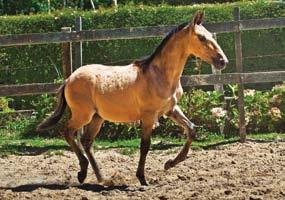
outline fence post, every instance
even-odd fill
[[[63,8],[65,8],[67,3],[67,0],[63,0]]]
[[[222,92],[220,93],[224,94],[224,89],[223,84],[215,84],[214,87],[215,91]],[[214,65],[211,65],[212,73],[215,74],[220,75],[222,73],[221,70],[215,68]],[[216,41],[217,40],[216,33],[213,33],[213,37]]]
[[[74,59],[74,69],[77,69],[82,66],[83,62],[82,55],[82,42],[80,41],[81,42],[76,42],[74,45],[74,54],[75,52]],[[75,18],[75,31],[77,32],[82,31],[82,18],[80,16]],[[78,130],[77,139],[79,142],[80,141],[80,137],[83,135],[84,129],[85,128],[81,128]],[[82,143],[78,142],[78,146],[79,145],[81,149],[83,149],[81,144]]]
[[[77,69],[82,66],[83,61],[82,58],[82,42],[80,41],[81,42],[76,42],[74,45],[74,53],[75,51],[74,60],[74,69]],[[75,22],[75,31],[77,32],[82,31],[82,19],[79,15],[79,17],[76,17]]]
[[[223,84],[215,84],[214,86],[214,90],[222,94],[223,94],[221,98],[222,101],[225,101],[224,94],[224,89]],[[216,69],[214,65],[211,65],[212,73],[212,74],[216,74],[218,75],[222,74],[221,70],[217,69]],[[220,128],[220,132],[223,133],[224,133],[224,126],[221,126]],[[216,33],[213,33],[213,37],[217,42],[217,38]]]
[[[242,43],[241,39],[240,20],[240,10],[237,6],[235,9],[234,7],[234,20],[237,22],[235,28],[235,45],[236,65],[236,69],[237,73],[243,73],[242,53]],[[241,76],[241,81],[240,79],[241,84],[238,84],[238,101],[239,121],[239,128],[240,142],[245,142],[246,138],[246,123],[245,118],[244,99],[244,87],[242,78]]]
[[[72,71],[72,47],[71,43],[67,42],[62,44],[62,59],[63,75],[65,79],[69,77],[71,75]],[[62,26],[61,31],[67,33],[71,32],[71,28],[69,27],[63,27]]]

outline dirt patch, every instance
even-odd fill
[[[96,152],[96,157],[100,165],[105,176],[113,176],[118,185],[113,187],[105,187],[98,184],[90,166],[85,184],[80,185],[77,180],[78,162],[75,156],[72,152],[65,151],[62,155],[54,155],[44,154],[36,156],[11,156],[0,159],[0,200],[13,199],[77,199],[81,200],[94,199],[158,199],[162,200],[173,199],[247,199],[255,200],[262,199],[285,199],[285,142],[261,143],[250,142],[243,144],[238,143],[221,146],[213,150],[195,150],[190,153],[188,159],[174,168],[167,171],[163,171],[163,165],[169,158],[173,158],[176,154],[177,148],[173,149],[161,151],[151,151],[147,159],[146,168],[146,175],[150,185],[146,187],[140,186],[135,176],[136,167],[138,162],[138,154],[131,156],[126,156],[119,153],[115,150],[100,151]]]

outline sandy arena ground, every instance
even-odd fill
[[[0,158],[0,200],[31,199],[39,200],[50,199],[68,199],[72,200],[111,199],[121,200],[126,199],[157,199],[162,200],[175,199],[246,199],[253,200],[266,199],[271,200],[276,199],[285,200],[285,142],[260,143],[248,142],[244,144],[237,143],[220,146],[214,149],[206,150],[195,150],[190,153],[187,160],[168,171],[164,171],[163,165],[170,158],[174,158],[178,150],[176,147],[171,149],[151,151],[147,159],[146,168],[146,175],[150,186],[140,186],[135,176],[136,167],[138,162],[138,153],[131,156],[121,155],[118,150],[103,150],[96,152],[96,157],[105,176],[113,176],[117,185],[113,187],[105,187],[98,184],[90,166],[87,179],[81,186],[76,179],[79,164],[73,152],[65,151],[60,155],[43,154],[35,156],[11,156]]]

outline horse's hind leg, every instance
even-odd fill
[[[78,173],[78,182],[83,183],[87,175],[88,164],[88,160],[84,155],[81,148],[78,145],[74,140],[77,130],[87,124],[91,119],[91,115],[92,117],[93,113],[85,113],[79,112],[81,111],[76,112],[72,109],[72,118],[68,121],[67,125],[67,129],[63,134],[67,142],[75,153],[79,160],[80,167],[80,171]]]
[[[85,127],[83,135],[81,138],[81,143],[86,153],[90,163],[99,182],[101,182],[103,181],[103,177],[97,163],[95,159],[93,150],[92,146],[94,139],[100,130],[101,127],[104,121],[99,115],[95,114],[92,119],[90,123]]]
[[[190,147],[192,142],[192,139],[195,133],[195,128],[194,130],[195,125],[184,115],[180,108],[176,105],[173,110],[168,113],[167,114],[168,117],[177,123],[184,128],[185,132],[187,135],[187,140],[179,154],[177,155],[175,159],[171,159],[166,162],[164,166],[165,170],[169,170],[168,169],[173,167],[179,163],[186,159]]]

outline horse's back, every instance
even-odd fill
[[[93,110],[103,118],[110,121],[126,122],[135,121],[139,118],[138,98],[137,93],[139,74],[139,69],[133,65],[121,66],[112,66],[112,67],[101,65],[86,65],[75,71],[66,82],[66,89],[65,93],[68,105],[71,107],[77,107],[74,109],[85,109]]]

